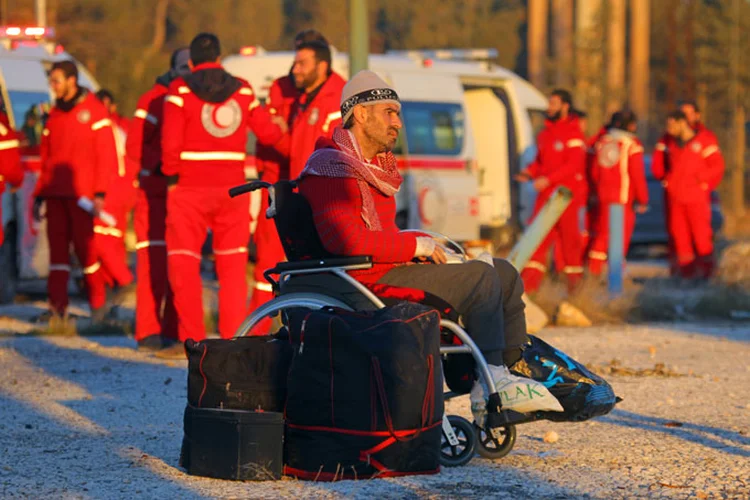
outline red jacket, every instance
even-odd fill
[[[280,180],[280,175],[283,171],[285,176],[288,176],[290,140],[288,133],[280,142],[273,147],[260,144],[256,146],[256,167],[259,173],[265,181],[274,183]],[[288,124],[292,106],[300,93],[296,87],[291,76],[287,75],[275,80],[270,87],[268,100],[266,106],[270,114],[282,117]]]
[[[167,192],[167,178],[160,173],[161,160],[161,134],[163,118],[164,100],[168,90],[167,86],[158,82],[139,98],[133,118],[130,125],[126,143],[126,153],[128,163],[138,168],[140,174],[139,181],[140,187],[147,195],[161,197],[165,197]]]
[[[335,128],[341,125],[341,117],[340,106],[342,90],[345,84],[343,78],[334,72],[328,78],[318,89],[309,94],[303,94],[294,102],[290,111],[289,123],[290,135],[289,170],[288,175],[290,179],[296,179],[304,168],[308,158],[315,149],[318,138],[323,137],[331,138]]]
[[[631,133],[616,129],[612,129],[598,139],[594,146],[592,166],[590,173],[592,182],[595,187],[598,199],[601,204],[608,204],[612,203],[630,205],[636,202],[645,206],[648,202],[648,192],[644,168],[642,143]]]
[[[170,85],[165,99],[163,133],[161,138],[162,150],[162,172],[168,176],[179,175],[179,185],[220,187],[245,183],[244,164],[246,153],[247,127],[251,128],[261,144],[276,144],[283,136],[281,129],[271,122],[271,114],[261,106],[248,82],[231,76],[218,64],[208,63],[195,67],[191,75],[175,79]]]
[[[375,265],[371,269],[351,272],[352,275],[365,282],[375,282],[393,268],[411,261],[415,256],[418,234],[401,232],[395,223],[396,209],[395,197],[386,197],[376,189],[369,187],[382,228],[382,231],[371,231],[365,224],[361,216],[363,199],[356,179],[305,176],[300,184],[300,192],[310,203],[316,228],[326,250],[336,255],[349,256],[370,255]],[[336,144],[327,139],[321,139],[318,144],[319,148],[327,147],[336,148]]]
[[[43,133],[40,152],[42,168],[35,192],[35,196],[50,197],[70,197],[77,198],[84,196],[91,198],[96,194],[106,193],[111,173],[118,170],[118,160],[111,121],[105,108],[90,92],[84,90],[71,110],[65,111],[58,105],[52,108]]]
[[[577,119],[568,118],[552,122],[554,121],[546,120],[546,126],[537,137],[537,145],[538,151],[535,160],[529,165],[528,170],[532,178],[547,177],[551,185],[538,195],[543,198],[547,198],[558,186],[565,186],[575,193],[581,193],[581,181],[585,176],[586,152],[586,145],[584,137]]]
[[[20,150],[20,142],[16,133],[10,126],[7,117],[4,113],[0,112],[0,195],[4,192],[6,182],[12,186],[17,187],[23,182],[24,172],[21,167]]]
[[[657,143],[652,167],[655,178],[662,180],[670,199],[682,203],[708,202],[709,198],[708,194],[719,186],[723,176],[725,167],[724,160],[715,137],[710,131],[702,130],[684,145],[674,138],[663,138]],[[657,162],[657,152],[661,156]]]

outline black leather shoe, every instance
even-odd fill
[[[157,334],[153,334],[146,337],[137,341],[137,350],[142,351],[155,352],[160,350],[165,347],[161,335]]]

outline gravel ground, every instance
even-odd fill
[[[604,370],[617,358],[621,375],[607,375],[623,402],[609,416],[578,424],[533,423],[519,427],[516,447],[508,457],[494,462],[477,457],[466,467],[443,470],[439,475],[328,484],[288,480],[260,483],[229,482],[187,476],[178,466],[186,388],[186,363],[162,361],[134,350],[134,340],[124,337],[48,337],[0,336],[0,497],[5,498],[238,498],[302,497],[307,498],[441,498],[445,497],[548,498],[750,498],[750,329],[747,324],[709,327],[695,324],[601,327],[585,329],[547,328],[541,336],[573,357]],[[450,401],[449,412],[470,417],[467,397]],[[653,368],[663,362],[662,375],[638,375],[638,370]],[[555,444],[544,443],[543,436],[553,429],[560,437]]]

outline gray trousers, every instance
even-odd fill
[[[505,259],[494,259],[494,267],[480,261],[471,261],[461,264],[422,264],[402,266],[393,269],[380,279],[378,283],[420,289],[435,295],[449,303],[460,314],[467,331],[491,364],[500,364],[503,349],[518,348],[527,341],[525,306],[522,297],[524,290],[522,281],[517,270]]]

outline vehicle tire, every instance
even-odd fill
[[[482,239],[491,241],[496,251],[499,250],[510,249],[517,241],[521,233],[520,229],[514,223],[508,223],[499,227],[483,227],[481,230],[480,235]]]
[[[474,426],[467,420],[459,416],[450,415],[448,419],[459,442],[458,446],[454,446],[450,444],[444,432],[442,434],[440,461],[441,465],[448,467],[457,467],[465,465],[471,460],[474,455],[477,443]]]
[[[482,428],[476,428],[477,446],[477,451],[481,457],[492,459],[504,458],[513,448],[516,440],[516,430],[515,425],[509,425],[504,427],[499,428],[503,434],[503,438],[501,442],[493,437],[489,430]]]
[[[3,243],[0,247],[0,276],[3,276],[0,280],[0,304],[7,304],[13,302],[16,295],[18,279],[17,252],[17,234],[15,224],[9,224],[5,231],[5,235]]]

